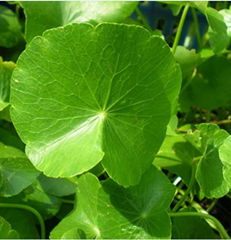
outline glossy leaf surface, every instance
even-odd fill
[[[35,166],[49,176],[56,177],[70,177],[88,170],[101,161],[107,172],[114,180],[125,186],[136,184],[145,170],[150,166],[154,156],[164,138],[167,124],[171,114],[171,103],[175,103],[180,83],[180,71],[166,43],[159,37],[151,36],[149,32],[140,27],[114,24],[102,24],[94,28],[88,24],[72,24],[63,28],[47,31],[44,36],[34,39],[19,59],[17,68],[13,73],[12,94],[12,119],[20,136],[27,145],[26,152],[29,158]]]

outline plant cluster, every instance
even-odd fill
[[[228,2],[189,1],[171,2],[99,2],[70,1],[30,2],[1,2],[0,9],[0,215],[0,239],[151,239],[155,238],[228,239],[231,228],[229,203],[231,183],[231,53],[230,49],[231,29],[231,9]],[[157,18],[155,14],[147,15],[145,9],[152,10],[152,6],[164,9],[172,19],[173,27],[167,37],[164,24],[160,22],[155,26],[151,20]]]

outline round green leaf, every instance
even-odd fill
[[[48,31],[41,37],[34,39],[20,58],[13,76],[11,100],[12,104],[11,116],[19,135],[26,144],[26,152],[29,158],[36,167],[47,175],[53,177],[70,177],[88,170],[102,160],[103,165],[110,176],[119,183],[126,186],[136,184],[142,174],[151,164],[154,156],[163,141],[171,113],[171,102],[175,103],[180,83],[180,71],[167,45],[161,38],[153,36],[143,28],[136,26],[113,24],[101,24],[94,28],[88,24],[76,24]]]
[[[39,174],[39,172],[37,171],[26,157],[24,153],[17,149],[12,147],[6,146],[5,145],[0,143],[0,168],[2,180],[1,179],[2,184],[0,187],[0,196],[9,197],[17,194],[30,185],[36,178]]]
[[[100,1],[64,1],[54,2],[50,1],[46,2],[27,1],[22,1],[21,4],[24,9],[26,17],[26,38],[28,42],[31,41],[34,36],[41,35],[44,31],[48,29],[66,25],[66,24],[76,22],[92,22],[96,23],[105,22],[119,22],[123,21],[126,17],[130,16],[136,7],[139,2],[113,1],[108,2]]]
[[[107,181],[103,183],[102,187],[99,191],[98,212],[98,224],[101,238],[110,239],[114,238],[119,239],[137,239],[160,238],[170,238],[171,234],[171,223],[167,211],[173,198],[175,190],[173,186],[164,174],[155,168],[152,167],[144,173],[138,185],[127,188],[123,188],[111,181]]]
[[[230,188],[228,183],[224,175],[225,171],[224,165],[221,159],[219,154],[220,148],[229,135],[226,131],[219,129],[218,125],[210,124],[199,124],[198,128],[200,132],[202,156],[198,164],[196,172],[196,178],[199,184],[202,191],[207,198],[218,198],[222,197],[228,193]],[[227,163],[225,166],[227,167]]]
[[[3,239],[19,239],[19,236],[17,232],[11,228],[11,226],[4,218],[0,216],[0,238]]]

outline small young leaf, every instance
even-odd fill
[[[118,24],[101,24],[94,28],[88,24],[78,24],[74,23],[65,27],[47,31],[44,36],[35,38],[20,57],[13,75],[12,91],[11,98],[12,105],[11,117],[20,136],[26,144],[26,153],[34,165],[48,176],[55,177],[70,177],[87,171],[101,161],[108,174],[121,185],[127,186],[136,184],[145,170],[149,167],[164,138],[167,125],[171,116],[172,106],[175,104],[180,85],[181,77],[180,71],[167,45],[161,38],[153,36],[147,31],[141,27]]]
[[[201,142],[201,147],[202,157],[198,164],[196,174],[196,178],[202,190],[206,197],[211,198],[218,198],[222,197],[228,193],[230,187],[224,175],[224,170],[226,167],[230,173],[230,165],[225,164],[225,160],[223,163],[219,154],[220,148],[224,143],[225,139],[230,135],[226,131],[219,129],[218,125],[210,124],[199,124],[198,128],[200,132]],[[225,150],[221,150],[221,152],[225,153]],[[224,160],[224,154],[223,157]]]

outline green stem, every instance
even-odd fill
[[[186,200],[188,196],[191,191],[195,181],[195,175],[196,167],[196,163],[194,162],[192,166],[192,170],[191,177],[188,187],[184,194],[174,207],[172,210],[172,212],[177,212],[178,210],[185,201]]]
[[[191,8],[192,15],[194,23],[196,35],[199,49],[202,47],[202,42],[200,33],[199,29],[199,25],[198,20],[195,9],[193,8]]]
[[[138,7],[136,8],[136,12],[138,16],[142,22],[145,27],[149,30],[151,31],[152,30],[147,20]]]
[[[207,209],[207,212],[209,212],[214,208],[218,201],[218,199],[215,199],[210,205]]]
[[[74,204],[76,202],[74,200],[70,200],[61,198],[59,199],[64,203],[70,204]]]
[[[45,231],[45,226],[44,221],[42,217],[39,212],[35,209],[29,206],[23,204],[7,203],[0,203],[0,208],[13,208],[22,209],[30,212],[35,215],[38,220],[39,223],[41,228],[41,239],[45,239],[46,238]]]
[[[189,4],[186,4],[183,11],[179,24],[176,35],[174,41],[172,49],[173,54],[175,54],[176,49],[178,45],[179,41],[182,31],[183,27],[186,17],[187,14],[189,9]]]
[[[216,227],[217,231],[218,231],[222,239],[230,239],[230,237],[221,223],[214,217],[208,214],[199,212],[178,212],[176,213],[169,213],[169,216],[172,217],[188,217],[186,216],[195,217],[193,216],[197,217],[206,218],[212,221]]]

